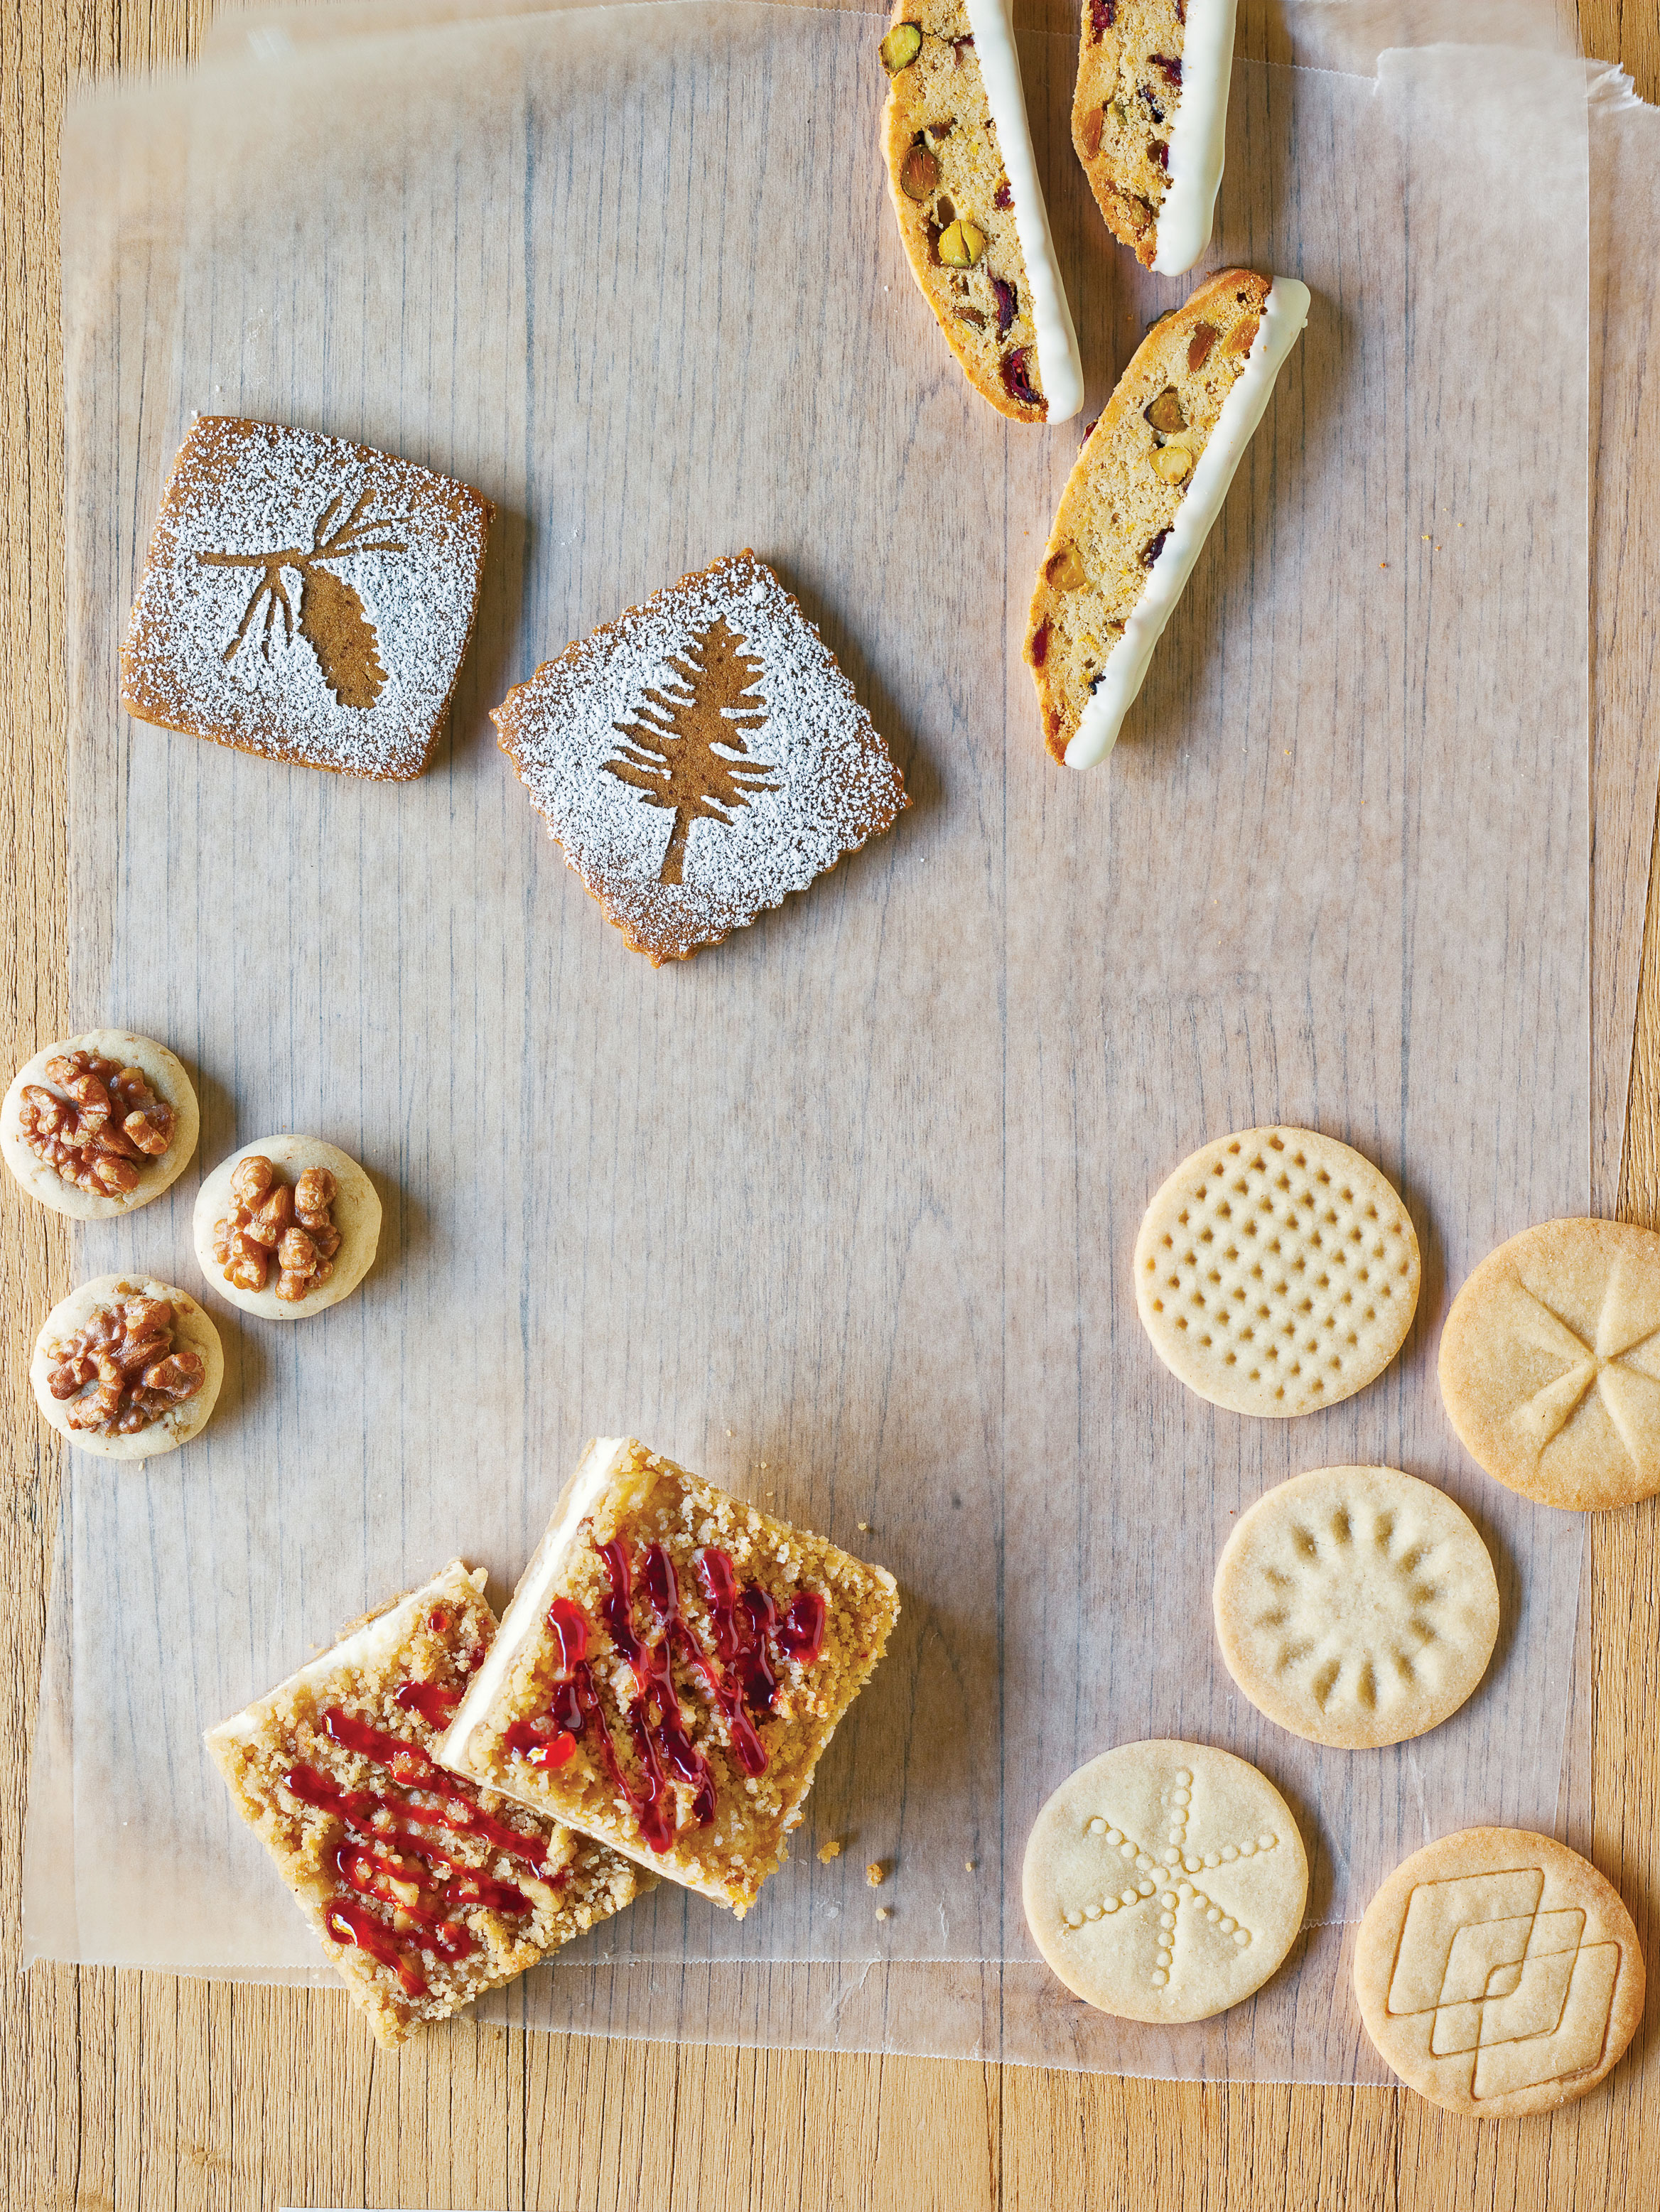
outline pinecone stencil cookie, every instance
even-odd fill
[[[121,655],[122,703],[137,719],[276,759],[380,779],[419,775],[449,706],[474,621],[491,504],[465,484],[382,453],[289,427],[228,417],[198,417],[171,469]]]
[[[908,802],[899,773],[829,647],[770,570],[747,550],[686,577],[549,661],[493,711],[501,744],[571,866],[630,946],[656,964],[689,956],[751,921],[891,824]]]

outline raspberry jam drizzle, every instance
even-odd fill
[[[478,1875],[428,1830],[474,1838],[543,1873],[547,1852],[540,1841],[484,1813],[469,1784],[441,1770],[422,1747],[333,1707],[322,1717],[330,1738],[388,1771],[396,1788],[390,1790],[347,1789],[308,1763],[296,1765],[286,1776],[287,1787],[300,1802],[339,1817],[347,1831],[331,1857],[344,1891],[325,1907],[325,1923],[336,1941],[352,1943],[397,1974],[406,1996],[418,1998],[429,1986],[419,1963],[397,1938],[403,1926],[418,1933],[423,1944],[447,1960],[459,1960],[478,1948],[478,1940],[458,1916],[479,1908],[514,1915],[531,1913],[534,1905],[518,1887]],[[400,1685],[396,1702],[431,1719],[426,1705],[447,1700],[440,1726],[460,1696],[431,1683]],[[392,1905],[401,1924],[395,1929],[360,1899]],[[415,1790],[441,1801],[436,1804],[416,1802]]]
[[[825,1620],[825,1600],[813,1591],[797,1592],[781,1619],[772,1596],[753,1583],[739,1590],[733,1562],[723,1552],[707,1547],[696,1555],[693,1569],[709,1614],[714,1650],[706,1650],[684,1614],[675,1565],[662,1545],[648,1544],[641,1561],[641,1581],[654,1626],[643,1637],[634,1626],[635,1576],[623,1540],[617,1537],[598,1547],[611,1583],[599,1608],[611,1644],[634,1674],[638,1693],[626,1717],[642,1772],[637,1783],[623,1773],[587,1661],[589,1622],[572,1600],[555,1598],[546,1624],[558,1650],[561,1674],[544,1712],[512,1724],[504,1733],[504,1749],[545,1769],[564,1765],[593,1721],[593,1742],[615,1789],[634,1811],[642,1842],[659,1854],[672,1849],[678,1828],[678,1805],[671,1777],[692,1790],[691,1826],[707,1826],[715,1816],[714,1776],[687,1732],[672,1680],[675,1653],[691,1670],[712,1709],[725,1716],[731,1755],[745,1775],[758,1777],[769,1762],[755,1720],[775,1708],[780,1687],[771,1652],[811,1667],[821,1655]]]

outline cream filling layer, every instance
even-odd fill
[[[1168,143],[1169,184],[1157,216],[1154,271],[1165,275],[1181,274],[1192,267],[1207,246],[1212,232],[1214,203],[1225,165],[1226,122],[1238,0],[1189,0],[1182,64],[1182,88]]]
[[[1280,367],[1306,324],[1310,305],[1310,289],[1298,279],[1274,277],[1245,366],[1225,398],[1217,422],[1152,567],[1145,590],[1126,623],[1124,635],[1109,655],[1064,756],[1067,767],[1084,770],[1099,764],[1115,745],[1124,716],[1141,689],[1152,652],[1195,562],[1250,441],[1264,412]]]
[[[1078,414],[1085,396],[1081,364],[1074,325],[1061,275],[1037,170],[1007,0],[965,0],[977,61],[1007,175],[1019,242],[1027,272],[1039,375],[1050,424]]]
[[[343,1667],[362,1667],[391,1656],[413,1635],[421,1611],[446,1595],[459,1595],[463,1583],[477,1592],[483,1588],[482,1576],[477,1583],[459,1559],[428,1583],[356,1630],[313,1661],[300,1668],[244,1711],[205,1732],[205,1741],[246,1739],[256,1734],[266,1709],[276,1699],[300,1686],[319,1684]]]
[[[547,1609],[550,1589],[584,1520],[591,1514],[633,1450],[630,1438],[595,1439],[564,1490],[552,1520],[502,1619],[484,1663],[476,1674],[441,1742],[435,1748],[440,1762],[464,1773],[471,1771],[462,1764],[466,1740],[490,1709],[527,1634],[538,1629]]]

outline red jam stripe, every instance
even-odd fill
[[[477,1838],[540,1871],[548,1858],[544,1844],[483,1812],[470,1784],[438,1768],[423,1748],[334,1707],[322,1716],[326,1734],[344,1748],[368,1758],[392,1776],[394,1790],[348,1790],[313,1765],[298,1763],[286,1776],[287,1787],[300,1802],[338,1817],[349,1830],[331,1856],[343,1890],[325,1908],[325,1925],[337,1942],[351,1943],[396,1973],[406,1996],[417,1998],[429,1987],[420,1964],[397,1936],[401,1930],[417,1931],[423,1946],[453,1961],[479,1948],[478,1940],[458,1916],[478,1908],[522,1916],[535,1909],[521,1889],[472,1871],[427,1829]],[[396,1704],[438,1726],[446,1725],[460,1693],[427,1682],[405,1682],[396,1693]],[[398,1917],[395,1930],[360,1899],[391,1906]],[[415,1790],[439,1803],[417,1802]]]
[[[798,1592],[781,1620],[773,1597],[756,1584],[739,1589],[733,1561],[721,1550],[706,1547],[695,1556],[694,1569],[709,1616],[714,1650],[707,1651],[684,1613],[675,1565],[662,1545],[649,1543],[641,1559],[640,1579],[654,1626],[643,1636],[635,1626],[635,1573],[622,1538],[598,1546],[610,1582],[599,1609],[611,1644],[634,1674],[638,1693],[626,1717],[641,1772],[637,1781],[624,1774],[587,1660],[589,1622],[572,1600],[557,1596],[550,1607],[546,1625],[558,1651],[560,1675],[545,1711],[510,1725],[502,1736],[506,1751],[545,1770],[566,1765],[580,1740],[589,1738],[617,1793],[634,1812],[642,1843],[659,1854],[672,1849],[678,1821],[673,1780],[692,1791],[691,1826],[706,1826],[715,1818],[714,1775],[687,1732],[675,1688],[672,1662],[678,1652],[712,1706],[726,1717],[731,1755],[745,1774],[758,1777],[769,1762],[756,1723],[776,1706],[780,1686],[771,1650],[810,1667],[822,1655],[825,1601],[817,1592]]]

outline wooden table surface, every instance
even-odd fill
[[[355,2206],[534,2208],[920,2207],[1395,2207],[1660,2206],[1660,2056],[1651,2021],[1608,2086],[1554,2119],[1509,2125],[1453,2120],[1402,2090],[1202,2087],[890,2058],[644,2046],[451,2024],[394,2056],[380,2052],[336,1995],[208,1985],[155,1974],[46,1966],[16,1972],[26,1790],[61,1464],[29,1401],[27,1356],[37,1318],[70,1285],[64,1224],[7,1187],[0,1203],[0,1415],[6,1434],[0,1539],[13,1647],[0,1692],[0,2195],[7,2208]],[[4,698],[0,711],[0,1063],[9,1069],[71,1025],[65,987],[63,398],[58,301],[57,144],[68,87],[95,74],[142,69],[195,52],[211,0],[5,0],[0,6],[0,498]],[[1660,1869],[1660,1735],[1651,1724],[1660,1680],[1660,1500],[1591,1524],[1591,1634],[1575,1689],[1591,1706],[1590,1855],[1622,1891],[1652,1958]],[[1596,714],[1649,722],[1659,531],[1642,512],[1660,499],[1660,449],[1620,450],[1631,419],[1602,423],[1592,550]],[[1625,1162],[1597,1206],[1660,1226],[1660,880],[1651,872],[1647,903],[1596,892],[1594,959],[1642,955]],[[1579,0],[1583,50],[1622,61],[1645,98],[1660,100],[1660,9],[1654,0]],[[1624,1039],[1597,1038],[1598,1081],[1623,1079]],[[1071,0],[1042,0],[1043,19],[1067,22]]]

